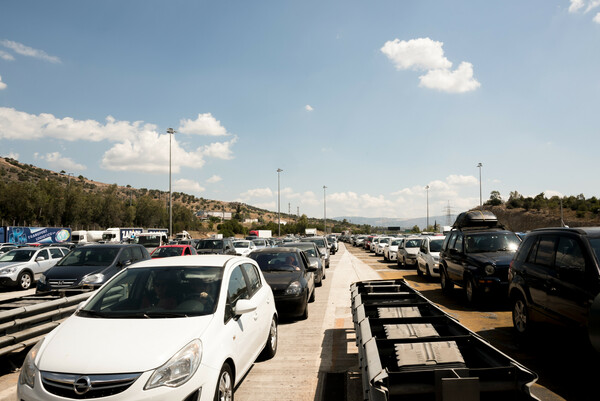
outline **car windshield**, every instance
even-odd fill
[[[430,252],[440,252],[444,241],[444,239],[434,239],[436,240],[431,240],[430,243],[429,248],[430,246]]]
[[[157,249],[152,253],[151,257],[154,258],[170,257],[175,256],[181,256],[183,253],[183,247],[161,247]]]
[[[150,247],[151,246],[156,247],[161,245],[161,236],[159,235],[153,235],[149,236],[143,235],[145,236],[140,236],[136,237],[136,243],[146,247]]]
[[[406,241],[404,247],[407,248],[417,248],[421,246],[422,239],[409,239],[407,240]]]
[[[596,257],[597,261],[600,261],[600,238],[588,238],[588,240],[593,250]]]
[[[249,242],[245,241],[237,241],[239,242],[234,242],[234,247],[237,248],[248,248],[249,246]]]
[[[94,318],[169,318],[195,316],[213,314],[216,309],[220,291],[222,278],[222,267],[170,267],[161,267],[126,269],[97,292],[84,307],[77,312],[78,316]]]
[[[223,247],[223,241],[221,240],[200,240],[197,246],[197,249],[219,249]]]
[[[34,254],[35,254],[36,250],[31,250],[15,249],[17,250],[12,250],[0,256],[0,262],[21,262],[30,261]]]
[[[276,253],[251,253],[250,257],[258,263],[261,270],[266,272],[287,271],[293,271],[300,270],[298,256],[295,252],[278,252]]]
[[[296,243],[281,245],[283,247],[289,247],[301,249],[303,251],[309,256],[314,257],[319,257],[318,252],[313,244],[305,242],[306,243]]]
[[[322,248],[326,247],[325,242],[322,238],[315,238],[313,239],[307,239],[301,240],[307,242],[311,242],[315,243],[318,247]]]
[[[382,238],[384,239],[380,239],[379,243],[382,244],[388,244],[390,240],[389,238]]]
[[[256,239],[251,241],[253,242],[253,243],[258,246],[266,246],[266,241],[264,240],[260,240]]]
[[[389,245],[394,246],[395,246],[399,245],[402,241],[402,239],[394,239],[396,240],[392,240],[391,244]]]
[[[479,234],[465,235],[465,252],[470,253],[481,253],[490,252],[509,251],[513,252],[516,251],[520,243],[519,238],[513,233],[483,233]]]
[[[80,248],[77,248],[72,251],[56,265],[63,266],[108,266],[112,264],[116,257],[119,251],[119,248],[113,247],[84,247]]]

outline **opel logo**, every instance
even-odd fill
[[[89,377],[87,376],[81,376],[73,383],[73,387],[76,394],[81,395],[82,395],[88,392],[91,388],[91,381]]]

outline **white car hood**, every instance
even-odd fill
[[[408,254],[416,256],[419,252],[419,248],[405,248]]]
[[[200,338],[214,316],[212,315],[186,318],[120,319],[88,318],[73,316],[69,318],[46,337],[37,359],[37,367],[43,371],[80,374],[100,374],[141,372],[154,369],[165,363],[177,352],[195,338]]]
[[[31,262],[25,262],[19,261],[21,262],[0,262],[0,269],[8,267],[19,266],[29,264],[31,264]]]

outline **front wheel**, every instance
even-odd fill
[[[26,271],[24,271],[19,274],[17,281],[17,283],[20,289],[25,290],[29,289],[31,286],[33,281],[33,277],[31,273]]]
[[[512,299],[512,315],[513,325],[518,335],[523,337],[527,335],[531,332],[531,325],[527,303],[526,302],[521,295],[520,295]]]
[[[278,329],[277,320],[275,316],[273,316],[266,344],[260,356],[260,360],[267,360],[273,358],[276,354],[278,342]]]
[[[226,363],[222,367],[217,384],[217,387],[215,391],[214,401],[234,401],[234,384],[232,371],[230,366]]]
[[[446,269],[444,268],[440,268],[440,281],[442,292],[447,295],[452,292],[453,288],[454,290],[454,285],[451,281],[447,275]]]
[[[465,286],[466,297],[469,304],[473,304],[476,303],[478,296],[477,290],[475,286],[473,278],[469,278],[466,283]]]

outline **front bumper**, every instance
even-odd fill
[[[295,316],[299,316],[303,314],[305,309],[305,305],[307,305],[307,299],[306,294],[304,291],[299,295],[285,295],[279,294],[274,296],[277,312],[282,315]]]

